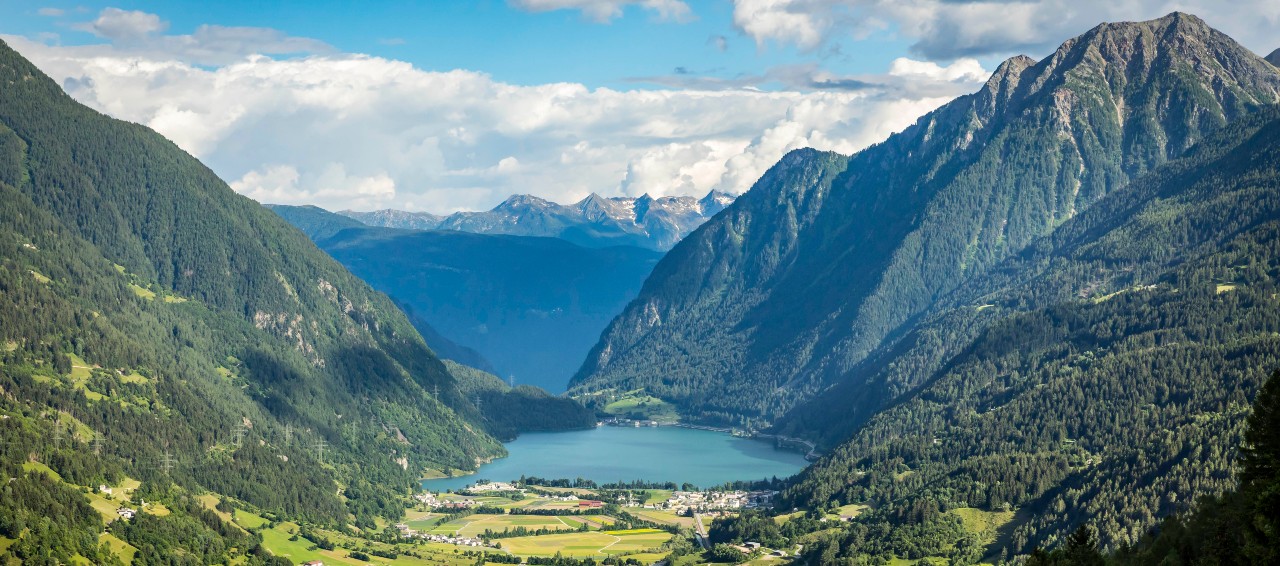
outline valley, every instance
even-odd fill
[[[821,150],[823,134],[776,143],[789,129],[737,131],[745,141],[698,144],[678,137],[689,122],[652,118],[626,140],[668,140],[640,162],[577,167],[575,162],[623,151],[582,141],[560,149],[552,167],[503,135],[536,136],[577,97],[642,95],[663,102],[675,91],[548,86],[560,99],[505,116],[502,135],[453,128],[384,163],[462,164],[448,175],[348,172],[337,164],[320,176],[275,164],[228,183],[199,158],[201,147],[87,105],[90,78],[52,77],[9,44],[22,45],[47,65],[53,44],[0,40],[0,474],[0,564],[203,565],[802,565],[970,564],[1056,566],[1280,563],[1280,67],[1194,15],[1176,12],[1152,20],[1099,23],[1042,55],[1007,57],[972,93],[946,97],[909,124],[850,154]],[[483,199],[495,190],[452,183],[552,177],[557,168],[583,175],[605,169],[632,195],[661,177],[705,196],[601,196],[574,179],[563,205],[533,194],[513,193],[494,208],[430,215],[398,193]],[[706,187],[717,160],[755,181],[741,197]],[[405,203],[371,212],[257,202],[245,194],[350,204]],[[196,74],[278,61],[254,54],[190,64]],[[105,8],[91,33],[106,38],[117,16],[150,25],[145,13]],[[727,87],[698,94],[713,99],[748,90],[761,104],[793,94]],[[786,149],[748,168],[764,141]],[[472,150],[483,145],[504,154],[491,167]],[[339,59],[277,55],[283,63],[311,64]],[[164,32],[167,21],[131,35],[135,43]],[[385,61],[352,54],[349,69]],[[226,31],[212,26],[170,46]],[[405,178],[440,184],[414,193]],[[479,119],[474,107],[445,119]],[[698,163],[656,167],[677,157]]]

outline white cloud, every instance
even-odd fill
[[[305,178],[294,166],[274,164],[247,173],[239,179],[231,182],[230,186],[236,191],[260,202],[279,204],[310,204],[338,199],[360,209],[370,209],[384,207],[396,196],[395,182],[384,172],[366,176],[348,175],[343,164],[329,164],[311,178]]]
[[[1280,23],[1280,3],[1273,0],[1240,0],[1224,11],[1221,0],[1140,0],[1125,2],[1110,0],[734,0],[734,26],[762,46],[772,41],[811,50],[829,42],[862,37],[876,29],[914,40],[912,51],[929,59],[944,60],[965,56],[1009,55],[1024,52],[1037,56],[1103,21],[1126,21],[1154,19],[1176,10],[1196,14],[1254,50],[1265,53],[1278,46],[1275,30]]]
[[[804,49],[812,49],[820,44],[832,24],[831,19],[834,10],[817,2],[810,2],[803,0],[734,0],[733,22],[738,29],[754,39],[761,45],[770,40],[792,44]]]
[[[65,15],[66,11],[63,9],[51,7],[42,7],[37,10],[37,14],[41,16],[50,17],[59,17]]]
[[[755,90],[750,83],[683,86],[658,90],[592,89],[572,83],[514,86],[473,71],[430,72],[387,58],[332,53],[283,58],[252,54],[310,41],[256,28],[205,28],[191,35],[173,36],[147,31],[142,39],[87,46],[55,46],[14,37],[4,38],[81,101],[115,117],[148,125],[204,161],[237,190],[262,202],[314,204],[332,209],[393,207],[443,212],[489,208],[514,193],[529,193],[560,202],[572,202],[594,191],[609,196],[703,194],[712,189],[743,192],[786,151],[807,145],[849,153],[882,139],[955,95],[976,89],[987,74],[976,61],[964,60],[945,66],[901,59],[879,76],[831,77],[814,68],[777,70],[770,79],[788,88],[777,93]],[[137,38],[117,29],[114,36]]]
[[[656,13],[659,19],[668,21],[685,22],[693,19],[692,9],[682,0],[509,0],[510,5],[523,10],[537,12],[570,9],[581,11],[585,17],[597,22],[605,23],[622,16],[624,8],[629,5],[635,5]]]
[[[170,25],[157,15],[139,11],[127,11],[116,8],[104,8],[94,21],[73,25],[74,29],[89,32],[110,42],[105,44],[70,47],[68,52],[84,58],[107,56],[119,58],[135,58],[148,61],[165,61],[176,60],[204,65],[226,65],[254,55],[298,55],[332,53],[334,48],[323,42],[315,39],[290,36],[272,28],[201,25],[191,34],[175,35],[162,34]]]
[[[167,29],[168,24],[160,19],[157,15],[140,11],[128,11],[112,7],[108,7],[101,11],[98,18],[92,22],[83,25],[79,28],[91,32],[100,37],[115,41],[139,41],[150,35],[161,32]]]

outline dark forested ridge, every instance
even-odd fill
[[[1084,211],[1108,193],[1184,152],[1226,123],[1280,100],[1280,75],[1274,67],[1193,16],[1174,14],[1150,22],[1105,24],[1069,41],[1041,62],[1018,56],[1003,63],[980,92],[956,99],[884,142],[849,157],[802,149],[787,156],[730,207],[682,241],[661,261],[637,298],[612,323],[575,378],[573,392],[643,388],[680,406],[689,419],[764,427],[832,385],[864,379],[856,368],[891,337],[898,335],[938,299]]]
[[[662,254],[633,246],[586,248],[555,238],[360,227],[333,230],[351,219],[313,207],[276,206],[271,208],[307,232],[331,235],[315,240],[320,247],[375,288],[392,296],[411,316],[461,346],[478,352],[501,377],[555,392],[563,391],[574,370],[608,323],[635,294]]]
[[[70,486],[94,486],[129,476],[144,481],[140,491],[170,503],[174,515],[148,532],[178,529],[198,537],[212,527],[196,510],[184,511],[184,498],[209,488],[280,515],[323,523],[372,525],[374,516],[396,518],[424,468],[473,468],[478,461],[503,453],[500,445],[474,425],[483,418],[396,306],[316,248],[301,233],[253,201],[237,195],[195,159],[146,127],[113,120],[78,104],[16,52],[0,44],[0,321],[0,383],[5,477],[21,477],[40,492],[38,470],[24,474],[23,464],[47,466]],[[92,561],[92,545],[101,521],[39,521],[61,496],[61,486],[39,496],[6,488],[0,500],[24,522],[1,525],[3,538],[27,532],[13,552],[40,552],[40,546],[59,539]],[[231,537],[216,555],[251,550]]]
[[[552,396],[540,388],[528,385],[512,386],[492,374],[447,360],[446,365],[458,381],[460,390],[471,398],[473,404],[478,407],[483,415],[487,430],[504,441],[512,439],[522,432],[546,432],[594,428],[597,422],[595,413],[574,400],[563,397]]]

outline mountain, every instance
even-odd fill
[[[401,230],[366,226],[345,229],[316,242],[321,248],[375,288],[391,296],[402,306],[432,343],[431,332],[446,336],[457,345],[474,350],[504,378],[514,377],[518,383],[534,385],[553,392],[562,392],[574,370],[610,320],[633,298],[662,254],[652,250],[630,246],[590,248],[553,238],[442,231]],[[350,219],[318,208],[276,206],[271,209],[307,231],[319,226],[331,226]]]
[[[1275,106],[1235,121],[1177,159],[1120,187],[1021,252],[941,298],[911,330],[859,369],[867,377],[860,386],[839,386],[794,412],[791,419],[813,419],[807,425],[847,431],[853,435],[811,467],[783,494],[783,507],[867,504],[895,528],[933,532],[914,541],[924,545],[951,544],[947,523],[959,514],[987,517],[1001,525],[988,541],[987,559],[1003,559],[1058,545],[1082,524],[1092,527],[1105,550],[1134,544],[1164,516],[1194,509],[1201,497],[1232,490],[1239,447],[1257,445],[1242,436],[1250,404],[1280,360],[1280,109]],[[836,538],[835,545],[811,550],[850,555],[872,547],[861,540]],[[848,411],[860,396],[882,399],[883,408],[864,420]],[[937,545],[925,553],[948,553]]]
[[[338,213],[372,226],[424,230],[435,229],[487,234],[502,234],[561,238],[586,247],[600,247],[628,245],[666,251],[691,231],[731,203],[735,197],[724,193],[713,191],[701,199],[686,196],[653,198],[647,195],[636,198],[604,198],[594,193],[578,203],[566,206],[529,195],[514,195],[488,212],[460,212],[442,217],[429,214],[389,210],[369,212],[342,211]]]
[[[1280,67],[1280,49],[1276,49],[1267,56],[1265,59],[1273,65]]]
[[[635,300],[610,325],[573,380],[572,392],[592,399],[598,393],[643,389],[676,404],[686,419],[764,428],[839,383],[851,423],[869,417],[887,401],[858,391],[867,378],[859,365],[903,333],[935,302],[1083,212],[1111,192],[1185,152],[1227,123],[1280,100],[1280,76],[1274,67],[1194,16],[1177,13],[1149,22],[1105,24],[1067,42],[1041,62],[1019,56],[1002,63],[981,90],[948,103],[887,140],[851,156],[803,149],[788,154],[732,205],[681,241],[663,258]]]
[[[325,240],[348,228],[359,228],[367,226],[354,219],[332,213],[315,206],[267,205],[265,206],[302,231],[314,241]],[[452,360],[460,364],[487,372],[497,371],[479,352],[458,344],[442,334],[421,317],[417,316],[410,305],[397,303],[434,353],[443,359]]]
[[[7,551],[13,556],[67,562],[107,563],[97,544],[103,521],[82,495],[100,484],[116,485],[128,476],[142,481],[136,493],[167,505],[173,513],[121,534],[139,548],[140,561],[187,553],[196,562],[221,563],[254,550],[254,538],[211,529],[193,495],[210,490],[280,516],[322,524],[374,526],[376,517],[398,518],[424,469],[450,467],[468,469],[505,451],[483,428],[481,415],[392,301],[348,272],[282,219],[233,191],[197,160],[146,127],[109,118],[79,104],[18,53],[0,43],[0,316],[1,464],[5,477],[21,479],[22,498],[4,491],[0,538],[21,540]],[[159,539],[174,547],[147,546]],[[153,527],[170,535],[142,532]]]
[[[369,226],[418,230],[429,230],[438,228],[443,221],[445,217],[423,212],[412,212],[389,209],[375,211],[363,212],[349,210],[339,211],[339,215],[348,217]]]
[[[534,386],[522,384],[514,387],[492,374],[446,360],[446,365],[457,380],[461,391],[472,399],[474,404],[482,410],[488,430],[504,440],[514,439],[517,434],[524,432],[548,432],[594,428],[597,423],[595,414],[572,399],[552,396],[542,389]]]

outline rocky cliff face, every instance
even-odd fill
[[[642,388],[680,404],[688,416],[713,421],[764,425],[837,382],[859,381],[857,364],[944,293],[1021,249],[1129,180],[1177,156],[1228,121],[1280,100],[1280,76],[1274,67],[1194,16],[1176,13],[1151,22],[1104,24],[1066,43],[1041,62],[1018,56],[1003,63],[979,92],[956,99],[885,141],[850,157],[808,150],[790,153],[729,208],[676,246],[659,264],[636,300],[610,325],[574,380],[576,392]]]

